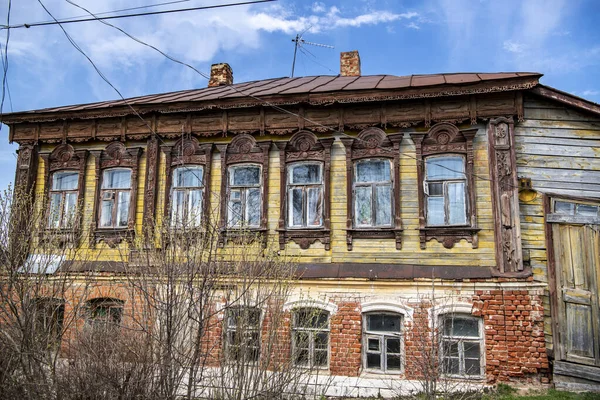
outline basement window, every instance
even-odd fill
[[[442,335],[441,346],[441,353],[442,365],[444,374],[449,375],[475,377],[479,377],[483,375],[484,371],[484,366],[482,354],[483,350],[482,323],[482,319],[466,315],[454,314],[446,314],[441,317],[440,326]]]
[[[227,354],[230,359],[245,362],[253,362],[258,361],[260,352],[260,318],[261,314],[260,309],[253,307],[235,307],[227,310],[226,327],[226,338]]]
[[[88,301],[88,318],[86,322],[88,326],[101,330],[113,329],[119,326],[121,323],[123,311],[123,301],[117,299],[107,298],[99,298]]]
[[[391,313],[368,313],[363,316],[364,335],[363,352],[364,367],[368,370],[391,373],[398,373],[402,372],[402,353],[403,343],[401,330],[402,324],[402,315]]]
[[[329,352],[329,312],[316,308],[302,308],[295,311],[293,315],[292,346],[292,351],[294,364],[298,366],[310,368],[326,368],[328,364]]]

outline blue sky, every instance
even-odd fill
[[[292,37],[305,30],[304,40],[332,45],[335,49],[306,46],[298,55],[295,76],[338,74],[339,69],[339,51],[360,50],[363,75],[374,74],[406,75],[451,72],[533,71],[543,73],[542,83],[600,103],[600,2],[596,0],[441,0],[407,1],[384,0],[308,1],[280,0],[266,4],[109,21],[139,38],[207,73],[212,63],[227,62],[232,66],[235,83],[290,75],[293,52]],[[86,59],[71,46],[58,26],[12,29],[8,46],[10,100],[5,101],[3,112],[28,110],[55,106],[99,101],[119,98],[118,94],[100,78]],[[175,64],[149,48],[139,45],[116,30],[96,22],[65,25],[67,31],[125,97],[162,92],[205,87],[207,83],[203,77],[180,65]],[[51,20],[37,0],[12,0],[11,24],[28,23]],[[16,145],[8,145],[8,129],[3,125],[0,135],[0,190],[14,179]],[[159,3],[168,0],[71,0],[95,13]],[[41,0],[57,18],[86,15],[85,12],[64,0]],[[150,9],[186,8],[234,1],[212,0],[185,0],[176,4]],[[0,21],[6,22],[8,0],[0,0]],[[7,30],[1,30],[0,37],[3,49]]]

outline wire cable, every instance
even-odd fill
[[[8,48],[10,37],[10,29],[7,29],[5,43],[2,56],[3,77],[2,80],[2,91],[0,105],[0,121],[3,114],[3,108],[8,85],[8,81],[7,81],[9,65],[8,54]],[[7,25],[10,25],[10,18],[12,2],[8,0],[7,19]],[[12,99],[11,101],[11,110],[12,108]],[[1,123],[0,128],[1,130]]]
[[[57,25],[84,22],[103,20],[127,18],[143,16],[156,15],[202,10],[214,9],[237,6],[248,5],[277,1],[278,0],[252,0],[254,1],[249,1],[215,5],[203,6],[181,9],[157,11],[144,13],[138,13],[122,15],[112,16],[77,19],[69,19],[61,21],[57,19],[53,21],[32,23],[28,23],[10,26],[10,24],[0,26],[0,30],[5,29],[28,28],[40,26]]]

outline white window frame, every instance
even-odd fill
[[[49,185],[48,214],[47,227],[51,229],[67,229],[73,227],[78,208],[79,194],[79,176],[80,172],[75,170],[60,170],[52,173],[52,177],[50,180]],[[77,185],[74,189],[64,190],[54,189],[54,176],[62,173],[75,173],[77,176]],[[59,208],[58,206],[59,212],[58,225],[53,224],[54,219],[52,212],[52,196],[60,193],[61,198]],[[68,194],[75,194],[75,205],[72,216],[71,215],[70,219],[66,207],[66,198]]]
[[[353,166],[354,170],[352,183],[353,187],[353,212],[354,216],[353,221],[354,228],[392,228],[394,225],[395,214],[394,205],[394,170],[393,161],[387,158],[370,158],[368,159],[362,159],[354,161]],[[383,161],[388,163],[389,167],[389,181],[369,182],[358,182],[358,165],[374,161]],[[376,187],[390,186],[390,223],[383,225],[377,225],[376,222],[377,204],[376,195]],[[357,207],[358,205],[356,193],[358,187],[371,187],[371,224],[359,224]]]
[[[485,347],[483,319],[466,313],[456,312],[447,312],[438,314],[438,322],[440,354],[440,365],[444,376],[461,378],[462,379],[483,379],[485,376]],[[454,336],[445,334],[445,318],[462,318],[477,321],[478,325],[479,336]],[[465,374],[465,358],[464,343],[478,343],[480,352],[479,357],[480,369],[479,374]],[[445,373],[446,356],[444,353],[444,345],[448,342],[457,342],[458,346],[459,370],[458,374]]]
[[[331,332],[330,328],[331,318],[331,313],[325,309],[314,307],[304,307],[300,308],[297,308],[292,311],[292,362],[297,367],[324,370],[329,369],[331,350],[330,346],[331,342]],[[311,310],[311,312],[327,313],[327,322],[326,327],[303,327],[297,326],[297,314],[304,310]],[[327,333],[327,355],[326,364],[321,366],[315,364],[315,338],[317,333]],[[296,333],[301,332],[308,334],[308,359],[306,365],[297,363],[296,356],[298,349],[296,341]]]
[[[323,215],[324,207],[324,189],[325,191],[323,169],[324,171],[324,163],[317,161],[311,161],[307,162],[298,162],[287,164],[287,180],[286,184],[288,212],[288,220],[287,227],[291,229],[318,229],[323,227],[324,221]],[[320,183],[292,183],[292,171],[294,168],[303,165],[318,165],[320,172]],[[320,188],[320,197],[319,201],[320,209],[320,225],[308,225],[308,188]],[[293,200],[291,195],[292,189],[298,189],[298,188],[302,189],[302,225],[294,225],[293,210]]]
[[[227,178],[227,216],[226,225],[228,229],[256,228],[260,228],[262,218],[263,186],[264,183],[262,175],[263,171],[263,165],[254,163],[242,163],[228,166],[226,180]],[[240,168],[245,168],[247,167],[257,167],[259,170],[259,183],[255,185],[233,185],[232,182],[233,170]],[[247,194],[250,189],[257,189],[258,187],[260,196],[259,203],[259,215],[258,222],[254,225],[247,224],[248,205],[247,198]],[[239,190],[241,193],[241,197],[240,201],[242,205],[242,214],[240,220],[240,224],[232,225],[231,222],[231,214],[232,210],[230,206],[232,190]]]
[[[102,170],[102,183],[100,193],[100,200],[99,198],[100,210],[98,224],[98,229],[127,229],[130,216],[132,202],[137,200],[132,198],[133,168],[126,168],[118,167],[116,168],[107,168]],[[108,172],[117,171],[129,171],[130,175],[130,184],[129,188],[104,188],[105,182],[106,182],[105,177]],[[129,193],[129,203],[127,207],[127,212],[125,220],[126,224],[121,226],[117,224],[119,212],[119,198],[125,193]],[[108,226],[102,226],[103,208],[103,204],[108,198],[107,194],[109,194],[113,204],[111,219],[112,223]]]
[[[400,313],[383,310],[371,310],[362,313],[363,333],[363,347],[362,358],[365,371],[382,374],[400,374],[404,373],[404,363],[405,359],[404,344],[404,335],[403,328],[405,320],[404,314]],[[367,319],[371,315],[388,315],[400,318],[400,329],[398,332],[394,331],[369,331]],[[387,348],[386,343],[388,338],[399,339],[400,345],[398,356],[400,357],[400,368],[396,370],[388,370],[387,365]],[[367,354],[379,354],[381,358],[380,363],[380,368],[369,368],[367,362]],[[379,342],[379,352],[369,350],[368,345],[369,339],[377,339]]]
[[[203,214],[205,198],[205,167],[201,165],[191,165],[189,166],[180,166],[172,169],[171,200],[171,226],[174,228],[181,228],[185,227],[196,228],[201,227],[204,216]],[[201,170],[200,180],[201,184],[200,186],[177,186],[176,177],[177,171],[181,169],[186,170],[192,170],[196,171]],[[189,218],[191,211],[189,206],[191,194],[194,191],[201,191],[201,201],[199,206],[200,212],[200,221],[194,219],[190,223]],[[175,210],[177,209],[176,194],[178,192],[184,192],[184,219],[180,222],[175,216]]]
[[[466,174],[467,169],[466,162],[466,156],[461,154],[448,153],[446,154],[432,155],[424,157],[424,174],[423,183],[424,197],[425,217],[426,225],[429,227],[464,226],[469,226],[470,224],[469,210],[470,206],[469,201],[469,191],[472,190],[469,186]],[[427,162],[430,160],[440,159],[442,158],[460,158],[463,163],[463,178],[438,179],[428,180]],[[464,203],[465,207],[464,211],[465,219],[465,223],[454,224],[450,224],[449,220],[450,216],[450,212],[449,208],[450,200],[448,192],[448,185],[453,183],[464,183]],[[428,197],[443,197],[444,201],[444,224],[438,225],[429,224],[428,219],[429,210],[428,203]],[[443,185],[442,196],[433,196],[429,194],[429,183],[440,183]]]

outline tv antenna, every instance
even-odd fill
[[[292,68],[291,75],[292,79],[294,76],[295,67],[297,52],[298,48],[304,45],[310,45],[314,46],[319,47],[334,49],[334,46],[306,41],[302,37],[305,32],[312,28],[312,25],[307,28],[301,33],[296,35],[296,37],[291,41],[295,43],[295,45]]]

